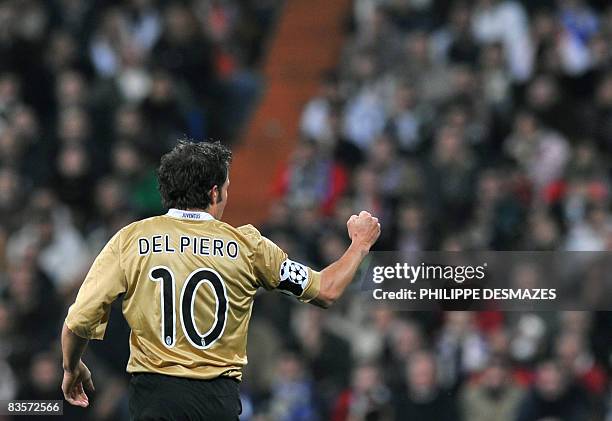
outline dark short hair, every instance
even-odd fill
[[[163,207],[168,208],[175,208],[182,209],[197,208],[206,209],[211,203],[210,190],[216,185],[220,189],[227,179],[232,156],[231,151],[219,142],[206,142],[198,143],[188,140],[180,140],[176,146],[169,152],[162,156],[160,165],[157,172],[159,186]]]

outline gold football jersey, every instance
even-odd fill
[[[108,243],[95,260],[66,318],[66,327],[79,336],[90,339],[102,339],[107,325],[111,302],[124,293],[122,311],[131,329],[128,372],[150,372],[190,378],[207,379],[224,376],[240,379],[242,367],[247,363],[246,350],[247,331],[254,297],[259,287],[269,290],[276,289],[296,297],[305,303],[319,295],[320,273],[289,259],[281,249],[250,225],[236,228],[215,219],[207,213],[171,209],[167,214],[135,222],[120,230]]]

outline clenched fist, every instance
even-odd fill
[[[372,216],[369,212],[361,211],[359,215],[352,215],[347,222],[347,225],[349,237],[355,245],[366,251],[370,249],[372,245],[376,242],[381,232],[381,227],[378,218]]]

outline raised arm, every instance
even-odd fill
[[[325,308],[327,308],[332,305],[343,293],[346,288],[352,281],[360,265],[372,246],[377,240],[381,231],[380,224],[377,218],[365,211],[361,211],[359,215],[352,215],[347,222],[348,234],[352,242],[342,257],[324,269],[321,273],[321,284],[318,296],[309,303]]]

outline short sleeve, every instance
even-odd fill
[[[286,294],[296,296],[301,302],[308,302],[317,297],[320,290],[320,273],[301,263],[291,260],[285,252],[273,242],[263,236],[252,226],[245,226],[243,231],[249,234],[253,251],[252,267],[259,286],[269,290],[275,289]]]
[[[81,337],[89,339],[103,339],[108,322],[112,302],[127,289],[127,281],[120,264],[119,243],[119,233],[117,233],[107,244],[96,258],[81,287],[74,303],[69,309],[65,323],[72,332]]]

